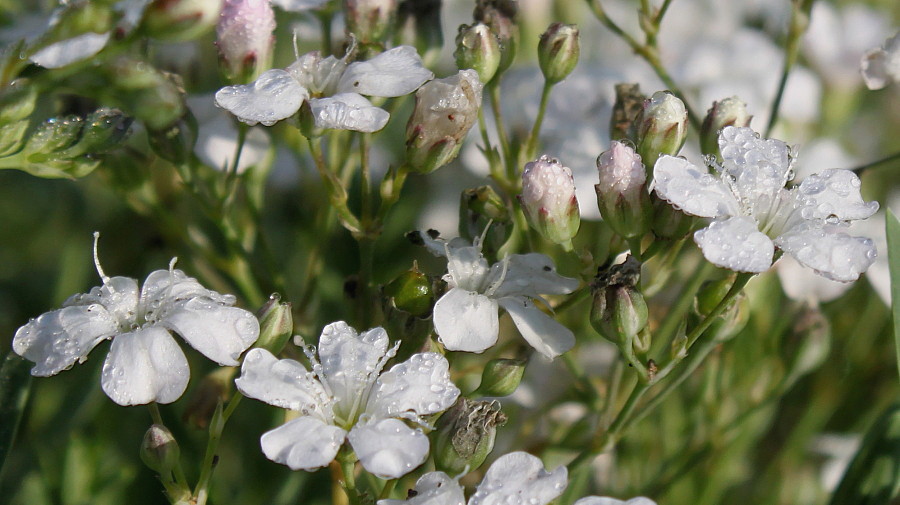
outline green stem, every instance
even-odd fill
[[[209,424],[209,435],[205,454],[201,469],[200,477],[194,491],[193,496],[196,505],[204,505],[208,498],[208,489],[210,480],[218,459],[217,451],[225,425],[244,396],[237,393],[228,403],[223,411],[221,402],[218,406]]]
[[[526,147],[526,158],[530,160],[535,158],[540,131],[545,114],[553,84],[545,80],[541,95],[540,103],[538,113],[533,125]]]
[[[765,136],[769,137],[778,119],[780,112],[780,108],[790,71],[798,58],[800,47],[800,40],[809,23],[808,12],[804,12],[802,6],[797,2],[792,2],[791,19],[786,42],[785,53],[785,58],[775,98],[771,107],[769,121],[765,131]]]
[[[349,501],[350,505],[361,505],[356,487],[354,471],[355,473],[355,461],[350,458],[340,458],[339,456],[343,480],[343,487]]]
[[[856,167],[850,170],[858,174],[866,170],[877,167],[877,166],[895,161],[900,161],[900,152],[898,152],[888,156]]]
[[[495,121],[495,125],[500,143],[504,162],[507,169],[507,178],[510,183],[515,184],[515,164],[512,158],[512,153],[503,120],[500,101],[501,98],[499,84],[499,77],[487,85],[490,94],[492,111]],[[513,191],[514,195],[518,191]]]
[[[153,402],[148,404],[148,408],[150,412],[153,423],[159,425],[166,426],[162,419],[157,403]]]
[[[711,272],[715,270],[715,266],[707,261],[701,259],[699,264],[693,273],[689,276],[687,281],[675,298],[674,302],[665,316],[657,329],[654,333],[654,341],[661,345],[670,343],[682,321],[686,313],[693,305],[696,292],[707,278]]]
[[[320,142],[313,139],[308,139],[310,150],[314,160],[317,169],[329,195],[329,200],[331,205],[336,211],[343,226],[355,235],[364,232],[358,218],[352,213],[347,204],[348,197],[346,189],[342,182],[333,171],[329,169],[325,161]]]
[[[378,500],[387,499],[389,498],[392,492],[396,486],[398,479],[391,479],[386,482],[379,495]]]

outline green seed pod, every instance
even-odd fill
[[[580,52],[579,31],[575,26],[562,23],[554,23],[541,35],[538,47],[539,64],[546,81],[552,84],[558,83],[567,77],[574,69],[578,61]]]
[[[180,455],[180,447],[169,429],[162,425],[157,424],[153,424],[145,434],[141,445],[140,456],[142,460],[147,466],[161,475],[170,475],[172,471],[178,463]]]
[[[482,396],[493,397],[501,397],[510,395],[515,391],[520,383],[525,371],[526,365],[526,361],[517,359],[495,359],[490,361],[486,364],[481,377],[481,382],[476,391],[476,393]]]
[[[652,168],[661,154],[665,154],[673,156],[677,155],[686,140],[688,119],[686,109],[683,102],[670,92],[660,91],[653,94],[651,98],[645,101],[639,120],[632,125],[635,130],[632,136],[636,146],[636,150],[643,160],[649,172]]]
[[[648,308],[641,293],[635,287],[639,278],[640,264],[630,255],[624,263],[615,265],[606,271],[599,273],[592,284],[593,300],[590,321],[595,330],[603,337],[619,346],[632,346],[637,335],[646,327],[649,317]]]
[[[456,50],[454,54],[458,69],[472,69],[476,71],[482,83],[489,82],[496,73],[500,63],[501,56],[499,43],[496,36],[487,25],[480,23],[470,25],[461,25],[456,39]]]
[[[417,269],[415,263],[411,269],[401,274],[384,287],[384,292],[395,308],[409,313],[414,316],[421,317],[427,315],[433,307],[434,295],[431,279]]]
[[[260,322],[260,331],[256,346],[266,349],[275,354],[279,353],[293,333],[293,322],[290,302],[281,302],[279,294],[273,294],[257,313],[257,317]]]
[[[459,475],[479,468],[493,448],[497,427],[506,423],[508,417],[500,410],[498,402],[473,401],[461,396],[457,401],[438,421],[431,435],[433,455],[436,469],[451,475]]]

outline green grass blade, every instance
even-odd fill
[[[30,363],[13,352],[9,352],[0,366],[0,473],[14,440],[18,425],[24,410],[31,384]]]
[[[888,246],[888,256],[890,272],[890,281],[891,287],[893,324],[895,343],[895,349],[898,367],[898,373],[900,373],[900,222],[890,209],[888,209],[886,219],[886,231]]]
[[[891,406],[878,418],[865,435],[861,446],[848,468],[830,501],[830,505],[879,505],[892,503],[900,493],[900,403]]]

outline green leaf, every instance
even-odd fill
[[[888,246],[888,258],[890,270],[890,279],[892,303],[893,327],[894,331],[896,356],[898,368],[898,373],[900,373],[900,222],[890,209],[888,209],[886,219],[886,231]]]
[[[0,471],[13,442],[19,422],[23,414],[31,384],[30,363],[13,352],[9,352],[0,366]]]
[[[830,505],[880,505],[890,503],[900,494],[900,404],[895,404],[878,418],[866,434],[860,448],[848,468],[830,501]]]

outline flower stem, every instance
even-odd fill
[[[782,68],[781,76],[775,97],[771,107],[769,121],[765,133],[765,137],[769,137],[779,117],[780,108],[790,71],[798,58],[800,46],[800,40],[809,23],[809,11],[799,2],[791,2],[792,6],[790,24],[785,46],[785,59]],[[810,8],[812,2],[802,2],[808,4]]]
[[[540,103],[537,116],[532,127],[527,143],[525,152],[526,158],[530,160],[535,158],[540,131],[545,114],[553,84],[545,80],[541,95]]]
[[[346,188],[342,182],[333,171],[329,169],[325,161],[320,142],[314,139],[308,139],[311,152],[317,169],[328,193],[331,206],[336,210],[342,225],[353,234],[358,234],[363,232],[362,228],[358,218],[352,213],[347,204],[348,198]]]
[[[514,185],[516,180],[515,173],[515,164],[512,158],[512,153],[503,120],[500,101],[501,97],[499,85],[500,78],[498,78],[488,84],[491,101],[492,112],[495,119],[495,125],[500,143],[504,162],[507,169],[507,180]],[[515,193],[514,189],[511,193]]]
[[[218,461],[218,447],[226,423],[237,407],[243,397],[240,393],[236,393],[228,403],[224,410],[221,403],[219,403],[209,425],[209,435],[204,460],[202,464],[200,476],[193,495],[195,505],[204,505],[208,498],[208,488],[212,473]]]
[[[887,164],[894,161],[900,161],[900,152],[897,152],[888,156],[851,169],[855,173],[859,174],[864,171],[878,166],[883,164]],[[896,165],[900,168],[900,162]]]

